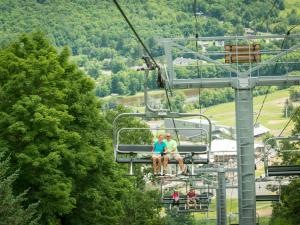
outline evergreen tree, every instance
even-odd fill
[[[38,205],[37,203],[31,204],[25,209],[22,205],[26,200],[25,196],[27,192],[24,192],[16,196],[14,196],[12,187],[14,182],[18,176],[18,172],[10,173],[9,161],[9,157],[4,158],[5,153],[7,150],[3,143],[1,141],[0,146],[1,150],[0,155],[0,225],[38,225],[39,216],[37,215],[37,211],[36,209]]]

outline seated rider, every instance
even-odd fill
[[[172,205],[174,208],[175,204],[178,208],[179,206],[179,201],[180,197],[179,196],[179,192],[176,190],[174,190],[174,191],[171,197],[172,197]]]
[[[164,156],[164,173],[166,173],[165,171],[167,167],[169,159],[171,159],[173,158],[178,161],[179,165],[180,168],[183,175],[188,175],[186,166],[184,165],[183,160],[183,159],[178,152],[177,145],[176,141],[171,138],[171,134],[169,133],[167,133],[165,137],[166,139],[164,140],[167,146],[167,151],[169,153]]]
[[[154,141],[152,151],[153,155],[152,153],[153,169],[154,175],[157,175],[161,170],[161,158],[162,154],[166,153],[167,149],[165,142],[163,142],[163,136],[161,133],[158,137],[158,139]]]
[[[187,194],[187,206],[188,210],[190,208],[190,204],[194,204],[193,205],[196,210],[196,193],[194,189],[190,189],[190,190]]]

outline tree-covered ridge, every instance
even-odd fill
[[[123,95],[132,95],[142,90],[142,75],[133,71],[132,67],[141,63],[140,59],[143,54],[142,48],[135,39],[131,31],[111,0],[68,0],[64,1],[52,0],[9,0],[0,1],[0,46],[4,46],[22,33],[39,30],[45,33],[56,46],[60,48],[66,45],[70,47],[73,55],[73,61],[97,81],[96,95],[101,97],[115,93]],[[139,0],[119,0],[120,4],[144,41],[158,61],[163,54],[163,48],[157,42],[158,37],[182,37],[195,36],[197,26],[197,32],[200,36],[233,35],[246,33],[244,28],[251,28],[255,31],[279,33],[285,33],[289,25],[297,24],[300,17],[294,9],[285,16],[279,16],[285,7],[283,0],[269,0],[263,1],[253,0],[235,1],[217,0],[199,0],[195,1],[189,0],[176,0],[172,1],[166,0],[159,1]],[[199,14],[197,25],[194,16],[194,10]],[[195,71],[180,71],[193,76]],[[210,74],[216,71],[206,71]]]
[[[36,1],[26,0],[5,0],[0,2],[0,19],[1,23],[0,36],[0,43],[3,45],[20,33],[38,29],[46,33],[57,46],[69,45],[74,55],[82,54],[94,59],[101,60],[119,55],[138,58],[140,54],[139,47],[112,1],[108,0],[101,1],[93,0],[67,0],[63,1],[53,0]],[[203,36],[211,35],[242,34],[244,27],[250,27],[259,31],[273,31],[271,25],[283,19],[278,17],[279,11],[284,8],[283,0],[279,0],[273,5],[274,1],[270,0],[265,1],[247,0],[241,1],[237,0],[231,1],[220,0],[216,1],[210,1],[198,0],[196,10],[204,14],[199,19],[199,34]],[[195,35],[195,22],[193,17],[194,7],[194,2],[189,0],[161,1],[132,0],[128,1],[120,1],[120,3],[139,32],[142,37],[150,47],[155,56],[159,56],[162,52],[155,43],[154,37],[166,37],[191,36]],[[282,21],[286,27],[286,19]],[[273,8],[271,12],[265,9]],[[263,22],[268,19],[268,23]]]

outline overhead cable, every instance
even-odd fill
[[[300,109],[300,107],[298,107],[294,112],[290,118],[289,120],[281,131],[278,136],[281,136],[282,134],[288,126],[295,116],[296,116]]]
[[[172,111],[171,104],[166,86],[163,78],[161,74],[161,69],[160,67],[152,55],[150,51],[144,43],[143,41],[135,29],[123,10],[117,1],[118,0],[113,0],[113,1],[125,20],[131,29],[138,41],[143,47],[146,52],[151,59],[155,66],[158,70],[157,83],[158,87],[166,89],[165,90],[167,100],[170,111]],[[178,129],[177,131],[176,126],[174,119],[175,118],[172,118],[173,124],[179,145],[180,145],[180,141],[178,133]]]
[[[260,116],[266,100],[270,90],[271,86],[269,86],[267,90],[264,98],[260,108],[259,111],[259,112],[254,123],[254,125],[257,123]],[[294,29],[298,26],[300,25],[300,24],[298,24],[291,28],[287,31],[285,36],[281,44],[281,50],[283,50],[284,46],[285,43],[288,38],[288,37],[293,29]],[[278,65],[277,62],[278,61],[277,59],[273,72],[274,74],[276,70]]]
[[[127,23],[131,29],[135,36],[143,47],[144,49],[147,53],[157,68],[159,68],[159,66],[153,57],[151,53],[140,37],[139,35],[129,20],[125,13],[122,9],[118,2],[116,1],[118,0],[113,0],[113,1]]]

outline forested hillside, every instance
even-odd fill
[[[70,46],[73,56],[73,60],[91,76],[98,80],[97,96],[105,96],[112,93],[125,94],[133,94],[141,89],[141,75],[128,68],[138,65],[143,52],[111,0],[67,0],[63,1],[53,0],[2,0],[0,4],[0,46],[4,46],[22,33],[37,30],[44,32],[57,47]],[[195,8],[193,0],[175,0],[171,1],[163,0],[159,1],[130,0],[119,2],[155,57],[163,55],[163,50],[155,40],[160,37],[180,37],[195,36],[195,26],[194,11],[202,14],[198,19],[198,33],[202,36],[245,34],[244,28],[251,28],[256,32],[286,33],[288,26],[299,23],[296,10],[287,11],[286,16],[279,16],[280,12],[285,9],[284,0],[275,1],[241,0],[228,1],[224,0],[197,0]],[[122,78],[116,78],[112,75],[117,73],[123,71],[117,76]]]
[[[146,186],[146,182],[151,181],[155,187],[157,179],[149,173],[146,177],[141,171],[141,164],[135,167],[135,177],[127,177],[128,167],[115,163],[113,156],[112,123],[117,114],[131,111],[122,106],[107,107],[99,98],[115,93],[122,95],[132,95],[142,90],[143,73],[135,71],[134,66],[141,65],[143,52],[111,0],[0,0],[0,225],[163,225],[196,224],[190,213],[183,215],[168,213],[162,209],[159,192]],[[121,0],[119,2],[158,62],[162,61],[163,49],[156,41],[158,37],[192,37],[197,33],[202,36],[225,35],[245,35],[245,28],[251,28],[253,32],[274,33],[285,33],[291,27],[300,23],[299,10],[293,9],[285,10],[285,0]],[[283,187],[280,204],[275,205],[271,224],[282,225],[297,225],[299,219],[299,179],[294,179],[290,185]],[[170,101],[175,110],[182,112],[202,106],[208,107],[212,105],[234,100],[234,90],[224,89],[218,92],[214,90],[201,90],[201,101],[185,108],[183,95],[179,93]],[[124,143],[142,142],[150,144],[154,137],[151,132],[140,134],[136,137],[129,133],[123,135]],[[273,74],[281,74],[286,70],[290,72],[299,69],[299,52],[290,56],[295,62],[290,65],[279,65]],[[120,122],[120,127],[146,127],[145,122],[137,119],[125,119]],[[182,78],[198,76],[197,72],[182,68],[176,71],[178,76]],[[294,134],[300,132],[300,113],[290,119],[295,123]],[[276,91],[276,89],[257,88],[253,95],[259,95]],[[156,74],[152,74],[149,83],[151,90],[156,88]],[[217,77],[218,70],[202,69],[207,75]],[[284,158],[283,163],[299,163],[299,157],[291,158]],[[195,10],[198,14],[199,30],[195,30],[196,24],[194,16]],[[275,50],[280,49],[281,42],[273,45]],[[271,72],[267,69],[261,69],[261,73]]]
[[[1,38],[0,42],[2,46],[18,34],[38,29],[45,32],[57,46],[69,45],[74,55],[82,54],[100,60],[120,55],[138,58],[139,54],[138,47],[136,43],[123,20],[116,9],[112,1],[106,0],[76,0],[72,1],[44,0],[31,1],[27,0],[5,0],[0,3]],[[249,27],[258,31],[285,32],[287,23],[278,17],[279,11],[284,9],[284,0],[273,1],[269,0],[265,1],[248,0],[240,1],[236,0],[228,2],[224,0],[212,1],[197,0],[197,11],[203,13],[203,17],[200,17],[200,27],[198,33],[203,36],[211,35],[240,34],[244,32],[243,27]],[[120,1],[136,28],[152,49],[154,55],[161,55],[159,49],[153,48],[155,37],[191,36],[195,34],[193,1],[189,0],[160,1],[131,0],[127,1]],[[275,27],[270,26],[281,21]],[[272,9],[271,13],[265,9]],[[268,19],[268,23],[263,22]]]

